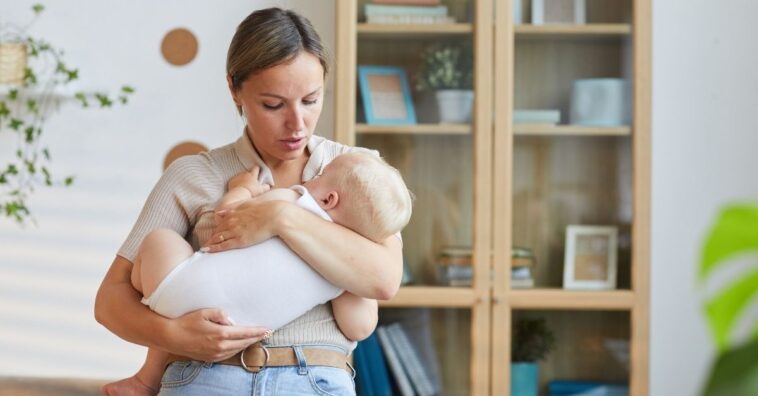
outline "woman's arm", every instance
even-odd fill
[[[175,319],[169,319],[156,314],[140,302],[142,296],[132,287],[130,280],[132,263],[123,257],[117,256],[105,277],[97,293],[95,304],[95,319],[115,334],[127,341],[204,361],[215,361],[222,360],[233,355],[247,346],[260,340],[265,334],[266,329],[234,326],[228,325],[225,313],[219,309],[205,309],[192,312]]]
[[[209,241],[208,250],[213,252],[248,246],[275,236],[279,237],[294,251],[330,282],[361,297],[384,300],[392,298],[398,290],[402,275],[402,249],[400,241],[394,235],[381,243],[374,242],[342,226],[326,221],[311,213],[291,203],[281,201],[255,202],[248,201],[234,209],[217,213],[217,227]],[[223,232],[223,240],[219,237]]]

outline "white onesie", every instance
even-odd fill
[[[166,317],[173,318],[201,308],[222,308],[237,325],[261,326],[275,330],[300,316],[315,306],[326,302],[340,295],[344,291],[330,283],[314,270],[278,238],[272,238],[253,246],[216,253],[197,252],[173,269],[158,286],[153,294],[141,301],[154,311]],[[293,190],[302,195],[295,203],[331,222],[330,218],[303,186],[292,186]]]

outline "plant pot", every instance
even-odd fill
[[[472,90],[454,90],[440,90],[436,91],[436,95],[441,123],[470,123],[474,96]]]
[[[538,364],[534,362],[511,362],[511,381],[510,392],[511,396],[537,396],[538,394],[539,375]]]
[[[0,84],[5,84],[20,85],[23,83],[24,71],[27,65],[27,48],[25,43],[4,42],[0,44]]]

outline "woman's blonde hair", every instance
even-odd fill
[[[320,37],[308,19],[291,10],[285,10],[275,7],[255,11],[242,21],[238,27],[228,49],[226,69],[227,74],[230,78],[233,89],[239,90],[247,78],[265,69],[292,61],[299,54],[304,51],[309,53],[318,58],[323,68],[325,77],[328,71],[328,56]],[[242,114],[241,106],[237,106],[238,112]]]
[[[346,162],[346,167],[335,174],[336,185],[341,194],[340,205],[345,205],[345,210],[350,216],[348,227],[371,240],[379,242],[400,231],[406,226],[410,219],[412,211],[412,195],[407,188],[399,171],[385,162],[382,158],[368,153],[357,152],[344,154],[337,157]]]

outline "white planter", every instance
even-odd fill
[[[27,63],[27,46],[23,43],[4,42],[0,44],[0,84],[4,84],[21,85],[23,81],[24,73]]]
[[[474,95],[472,90],[438,90],[436,93],[440,118],[440,122],[445,123],[470,123],[473,104]]]

